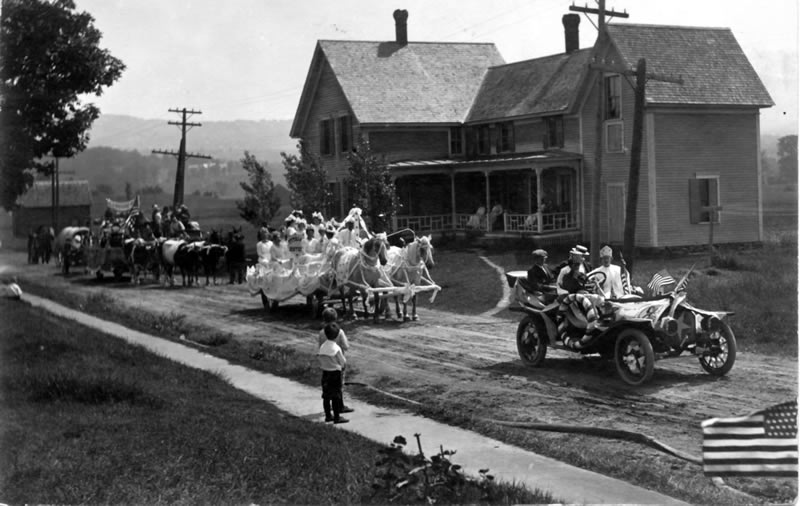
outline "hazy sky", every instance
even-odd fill
[[[197,120],[290,119],[294,116],[317,39],[394,40],[393,10],[400,7],[409,11],[408,34],[411,41],[494,42],[507,63],[563,52],[564,44],[561,16],[569,11],[572,0],[393,0],[226,0],[75,0],[79,10],[89,11],[104,35],[101,44],[128,66],[124,74],[101,98],[92,98],[104,113],[127,114],[145,118],[175,119],[168,108],[183,107],[203,110]],[[775,101],[777,106],[762,111],[762,131],[769,133],[797,132],[798,120],[798,0],[764,0],[760,2],[737,0],[607,0],[607,9],[628,10],[628,20],[617,18],[613,22],[730,28]],[[581,47],[591,47],[597,34],[589,18],[581,15]]]

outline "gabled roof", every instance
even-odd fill
[[[357,120],[362,124],[405,123],[409,124],[432,123],[460,123],[464,121],[483,78],[489,67],[503,64],[504,60],[492,43],[429,43],[409,42],[406,46],[393,42],[347,41],[320,40],[314,55],[314,60],[324,58],[328,63]],[[312,75],[320,65],[313,60],[292,130],[292,136],[300,136],[307,105],[313,98],[315,87]]]
[[[59,181],[59,202],[60,206],[87,206],[91,204],[91,192],[89,182],[84,180]],[[33,185],[23,194],[17,200],[17,204],[26,208],[51,207],[52,203],[52,184],[48,181],[34,181]]]
[[[577,97],[592,52],[591,48],[494,67],[489,69],[467,119],[470,122],[551,113],[562,113],[571,108]]]
[[[775,104],[733,35],[730,29],[626,24],[612,24],[607,26],[610,37],[627,67],[634,68],[640,58],[645,58],[648,72],[682,77],[685,83],[681,85],[649,80],[646,94],[647,102],[653,104],[700,105],[770,106]]]

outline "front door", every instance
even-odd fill
[[[607,187],[608,227],[608,242],[614,244],[622,244],[624,239],[625,209],[625,183],[609,183]]]

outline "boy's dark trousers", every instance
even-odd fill
[[[326,419],[338,420],[343,407],[342,386],[342,371],[323,371],[321,380],[322,390],[323,406],[325,413]]]

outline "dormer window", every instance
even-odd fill
[[[546,117],[544,121],[546,129],[544,148],[546,149],[553,148],[563,148],[564,144],[564,125],[563,116],[556,116]]]
[[[450,155],[460,155],[464,153],[463,144],[463,127],[451,127],[449,132],[450,140]]]
[[[507,121],[509,122],[505,122],[497,124],[498,131],[497,148],[497,152],[510,152],[514,151],[514,133],[513,122]]]

